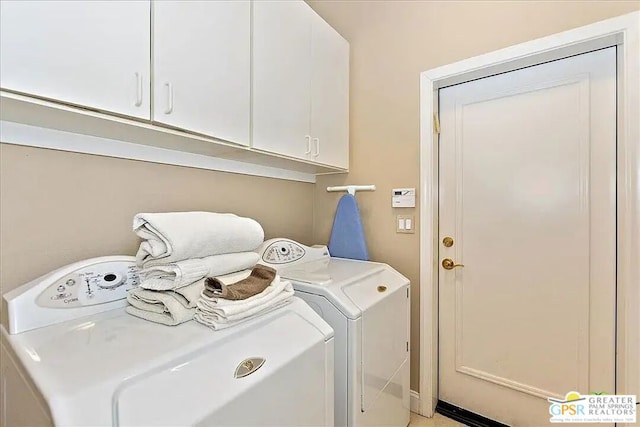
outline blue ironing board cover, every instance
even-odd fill
[[[328,247],[331,256],[336,257],[368,261],[369,257],[364,232],[358,207],[354,195],[348,194],[341,197],[337,207]]]

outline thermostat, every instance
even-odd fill
[[[411,208],[415,207],[415,188],[401,188],[397,189],[392,189],[392,207],[397,208],[401,208],[405,207],[407,208]]]

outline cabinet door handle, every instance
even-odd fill
[[[134,105],[137,107],[141,107],[143,100],[143,83],[142,74],[138,72],[135,72],[136,82],[136,101]]]
[[[320,151],[320,140],[321,139],[317,138],[312,139],[314,140],[316,148],[315,152],[313,154],[314,157],[316,157],[319,155]]]
[[[167,106],[164,112],[166,114],[171,114],[173,110],[173,87],[171,83],[168,82],[164,84],[167,88]]]
[[[307,150],[305,152],[306,156],[307,155],[311,153],[311,136],[309,135],[305,135],[305,139],[307,140]]]

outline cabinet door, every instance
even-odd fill
[[[240,144],[250,145],[250,58],[251,6],[248,0],[226,1],[158,1],[153,4],[154,27],[153,38],[154,83],[153,120],[176,127]]]
[[[253,131],[252,144],[254,148],[299,158],[306,158],[310,148],[309,128],[310,124],[310,111],[311,23],[312,11],[304,1],[255,1],[253,7]]]
[[[150,1],[6,1],[0,1],[0,86],[4,89],[140,118],[150,119]]]
[[[312,22],[312,62],[311,81],[312,85],[311,110],[312,160],[324,164],[341,167],[347,169],[349,165],[349,46],[348,42],[319,16],[314,11]]]

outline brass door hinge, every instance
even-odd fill
[[[436,134],[440,134],[440,124],[439,117],[438,113],[434,113],[433,115],[434,131]]]

